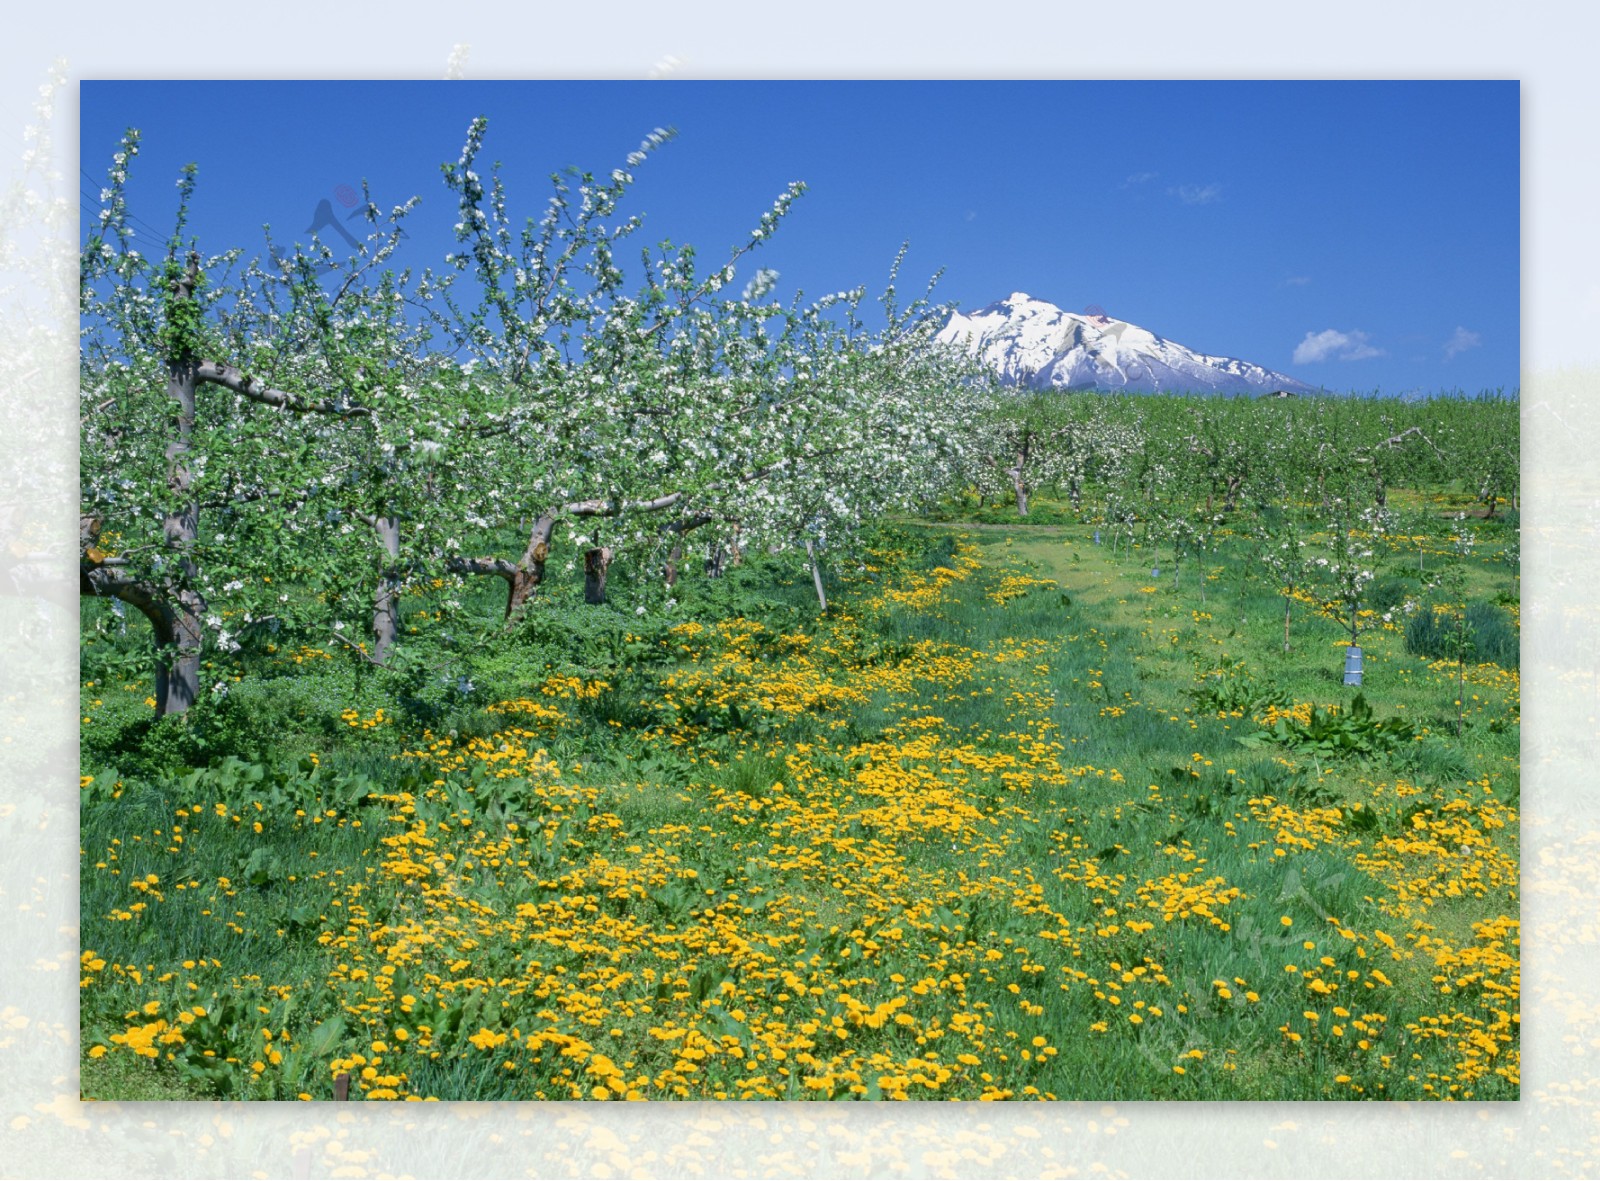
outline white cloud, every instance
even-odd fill
[[[1218,183],[1212,183],[1203,186],[1192,184],[1181,185],[1167,189],[1169,195],[1175,196],[1185,204],[1209,204],[1221,199],[1222,186]]]
[[[1309,285],[1312,281],[1309,276],[1291,276],[1285,279],[1285,285],[1298,287]]]
[[[1369,344],[1368,334],[1360,331],[1342,332],[1332,329],[1327,329],[1320,332],[1308,332],[1293,353],[1293,361],[1298,364],[1312,363],[1328,360],[1352,361],[1385,355],[1384,351]]]
[[[1481,345],[1481,335],[1458,325],[1450,338],[1443,346],[1444,358],[1448,360],[1463,352]]]
[[[1159,174],[1154,171],[1141,171],[1130,175],[1120,187],[1125,189],[1145,183],[1156,178]]]

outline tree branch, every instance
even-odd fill
[[[517,571],[517,565],[504,559],[489,557],[470,558],[452,557],[446,560],[445,568],[448,572],[462,574],[497,575],[508,580],[513,579]]]
[[[1397,434],[1363,449],[1367,454],[1382,448],[1396,446],[1411,435],[1415,435],[1423,439],[1441,460],[1446,458],[1443,453],[1422,430],[1419,426],[1413,426]]]
[[[344,644],[368,663],[381,667],[381,662],[368,653],[359,645],[347,639],[334,630],[329,632],[330,637]]]
[[[345,417],[366,416],[372,413],[367,407],[339,403],[331,399],[313,401],[291,393],[273,389],[234,366],[212,360],[201,360],[198,365],[195,376],[198,382],[220,385],[250,400],[258,403],[299,413],[321,413]]]
[[[117,399],[113,397],[105,400],[92,408],[91,410],[80,417],[80,426],[87,424],[91,416],[102,412],[115,405]]]
[[[571,502],[562,506],[560,512],[565,515],[583,517],[620,515],[623,511],[652,512],[671,507],[683,499],[686,494],[680,490],[650,500],[629,502],[604,499]]]
[[[154,629],[157,647],[164,647],[174,641],[174,614],[161,590],[152,584],[106,568],[106,560],[97,558],[92,547],[86,547],[80,558],[80,596],[116,598],[139,610],[149,621]]]
[[[702,513],[691,517],[685,518],[673,523],[667,527],[667,532],[675,533],[681,536],[712,522],[717,518],[709,514]]]

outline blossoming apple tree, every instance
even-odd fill
[[[154,626],[158,712],[179,713],[198,697],[202,653],[273,631],[335,639],[381,663],[400,636],[400,595],[423,583],[483,574],[506,579],[508,616],[524,605],[541,583],[558,524],[583,555],[589,601],[604,601],[606,568],[618,556],[675,561],[687,533],[704,528],[713,545],[805,549],[839,546],[870,520],[928,499],[967,461],[970,422],[986,406],[987,388],[957,356],[932,345],[937,319],[927,297],[898,310],[890,282],[883,329],[868,332],[859,314],[861,290],[785,307],[771,298],[775,275],[759,271],[737,300],[727,294],[738,261],[774,231],[804,186],[789,187],[726,264],[703,272],[687,246],[645,253],[642,282],[629,294],[616,252],[640,220],[614,218],[632,173],[558,175],[542,216],[515,227],[496,168],[487,186],[475,169],[487,123],[477,119],[444,181],[458,199],[461,249],[440,270],[394,270],[392,257],[412,202],[384,214],[367,201],[369,241],[347,262],[317,244],[243,265],[238,250],[204,259],[184,237],[194,169],[181,178],[178,221],[165,260],[148,260],[133,247],[123,193],[138,134],[127,136],[81,259],[83,493],[80,591],[135,606]],[[519,528],[528,540],[519,557],[481,556],[484,544]],[[627,160],[631,170],[670,137],[655,132]]]

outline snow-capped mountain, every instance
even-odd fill
[[[996,370],[1007,384],[1046,388],[1149,392],[1265,393],[1275,391],[1314,393],[1314,388],[1286,375],[1246,361],[1196,352],[1135,325],[1101,314],[1068,312],[1018,291],[969,315],[955,313],[936,339],[961,346]]]

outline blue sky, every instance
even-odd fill
[[[968,311],[1019,290],[1077,312],[1091,304],[1196,350],[1242,358],[1331,389],[1393,394],[1519,386],[1520,111],[1518,82],[406,82],[112,82],[81,84],[81,155],[86,221],[123,128],[136,125],[144,135],[129,194],[133,214],[163,237],[173,222],[176,175],[189,160],[200,166],[191,226],[204,251],[263,250],[265,222],[279,241],[306,241],[320,200],[342,214],[341,187],[368,181],[380,207],[422,196],[397,262],[440,267],[457,213],[438,166],[456,157],[472,116],[489,116],[484,160],[502,160],[513,214],[537,216],[549,192],[547,174],[568,165],[607,174],[655,127],[675,127],[679,136],[640,166],[625,208],[645,217],[637,243],[691,242],[707,265],[721,262],[792,179],[810,187],[773,239],[746,262],[780,271],[779,293],[819,295],[863,283],[875,297],[902,240],[912,244],[899,287],[910,294],[943,267],[938,294]]]

